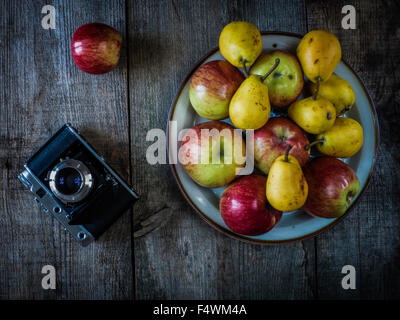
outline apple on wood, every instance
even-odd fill
[[[92,74],[102,74],[111,71],[117,64],[119,60],[122,38],[119,32],[110,26],[100,23],[89,23],[78,28],[74,33],[72,37],[71,48],[73,58],[78,68],[85,72]]]

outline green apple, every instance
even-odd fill
[[[243,139],[240,134],[235,136],[234,131],[234,127],[225,122],[217,121],[209,121],[195,126],[188,130],[183,136],[181,145],[179,149],[179,159],[189,176],[198,184],[205,187],[214,188],[221,187],[228,184],[235,179],[241,169],[245,164],[246,147]],[[212,131],[216,132],[220,138],[212,138]]]
[[[274,107],[283,107],[287,106],[296,100],[301,93],[304,85],[304,79],[302,70],[296,57],[288,52],[280,50],[275,50],[261,55],[252,67],[250,71],[251,74],[264,75],[274,64],[277,58],[280,58],[280,63],[273,73],[263,82],[268,86],[270,103]]]

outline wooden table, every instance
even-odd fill
[[[316,1],[204,1],[200,0],[170,1],[153,0],[143,1],[84,1],[56,0],[50,2],[56,9],[56,30],[44,30],[41,26],[43,1],[1,1],[0,26],[0,287],[0,299],[327,299],[379,299],[400,297],[400,134],[400,35],[399,4],[395,1],[351,1],[357,11],[357,30],[345,30],[341,28],[342,7],[350,2]],[[218,36],[224,25],[233,20],[246,20],[254,23],[261,30],[279,30],[304,34],[309,30],[322,28],[334,32],[340,39],[344,57],[363,79],[376,104],[381,130],[381,140],[376,167],[369,186],[357,206],[344,221],[313,239],[281,246],[257,246],[234,240],[212,229],[189,207],[177,188],[168,165],[151,166],[146,162],[145,152],[150,143],[146,141],[146,132],[152,128],[165,128],[169,108],[180,83],[193,64],[209,50],[218,45]],[[126,213],[99,241],[83,249],[47,214],[43,214],[16,177],[29,155],[65,122],[71,122],[135,188],[142,198],[130,213]],[[83,73],[75,67],[70,51],[70,41],[73,31],[82,24],[95,21],[106,23],[120,31],[124,40],[120,62],[115,70],[105,75],[95,76]],[[136,220],[159,212],[166,217],[163,226],[146,236],[133,240],[133,224]],[[57,270],[57,290],[42,290],[42,266],[52,264]],[[350,264],[357,270],[356,290],[342,290],[342,266]]]

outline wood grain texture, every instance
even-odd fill
[[[95,76],[83,73],[74,64],[70,50],[70,41],[73,31],[82,24],[95,21],[107,23],[120,31],[125,39],[125,1],[55,1],[51,3],[56,9],[56,30],[44,30],[41,26],[41,8],[45,3],[38,1],[2,1],[1,3],[0,25],[0,43],[2,53],[0,57],[1,78],[0,105],[1,122],[0,129],[0,175],[1,179],[0,220],[0,299],[128,299],[133,297],[131,254],[131,230],[129,213],[125,214],[97,243],[83,249],[49,215],[42,213],[30,194],[16,178],[25,161],[53,133],[66,122],[71,122],[121,175],[129,179],[129,159],[126,54],[124,49],[117,69],[107,75]],[[57,290],[45,290],[41,289],[42,267],[48,264],[55,266],[57,273]]]
[[[145,143],[147,131],[152,128],[165,129],[169,108],[182,80],[196,62],[208,51],[218,45],[218,36],[224,25],[233,20],[247,20],[258,26],[260,30],[277,30],[304,33],[306,29],[304,3],[300,1],[164,1],[128,1],[129,49],[129,77],[132,148],[133,184],[143,198],[135,205],[134,220],[163,210],[166,217],[173,216],[164,226],[142,238],[135,239],[135,263],[136,299],[257,299],[272,298],[276,299],[313,298],[315,289],[314,272],[314,240],[282,246],[264,247],[242,243],[219,233],[202,221],[186,202],[177,187],[168,166],[150,166],[146,161],[145,152],[150,142]]]
[[[56,7],[56,30],[43,30],[40,24],[44,2],[0,0],[0,164],[0,299],[315,299],[400,298],[400,157],[398,128],[400,104],[400,8],[396,1],[353,1],[357,14],[357,30],[342,30],[341,25],[341,8],[347,1],[267,1],[121,0],[105,1],[57,0],[50,3]],[[217,46],[219,33],[228,22],[241,19],[251,21],[262,30],[275,30],[301,33],[318,28],[328,29],[337,34],[342,44],[343,56],[364,80],[376,104],[381,128],[381,143],[375,171],[368,188],[352,213],[338,225],[313,239],[288,245],[267,247],[247,244],[221,234],[202,221],[186,202],[178,189],[167,165],[151,166],[146,162],[146,132],[154,127],[165,130],[169,108],[181,82],[194,64],[209,50]],[[137,240],[132,248],[132,216],[127,212],[97,242],[86,248],[81,248],[49,215],[41,213],[32,196],[17,180],[25,159],[65,122],[70,122],[79,129],[112,166],[125,178],[131,182],[142,198],[134,207],[134,222],[157,215],[162,222],[157,230]],[[124,40],[120,62],[115,70],[105,75],[95,76],[83,73],[75,67],[70,51],[70,38],[74,30],[82,24],[95,21],[109,24],[121,32]],[[55,265],[57,272],[57,291],[46,291],[41,288],[41,268],[47,264]],[[341,266],[353,264],[357,270],[357,290],[343,290],[340,284],[342,277]]]
[[[397,133],[400,114],[400,23],[398,18],[400,7],[398,1],[352,1],[351,4],[356,8],[357,30],[345,30],[341,28],[341,8],[349,3],[345,1],[306,1],[308,29],[326,29],[335,33],[341,42],[343,58],[359,73],[375,102],[381,130],[381,141],[376,166],[370,184],[358,204],[346,219],[332,229],[320,235],[317,239],[317,247],[318,257],[317,261],[318,293],[320,298],[363,299],[392,299],[400,297],[400,190],[399,186],[400,176],[400,138]],[[353,265],[357,271],[357,290],[342,290],[341,285],[341,267],[347,264]]]

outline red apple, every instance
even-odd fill
[[[229,228],[236,233],[252,236],[264,234],[270,230],[278,223],[283,213],[271,207],[267,201],[266,196],[266,176],[252,175],[244,176],[235,181],[225,189],[220,200],[220,211],[223,219]]]
[[[72,37],[71,47],[73,58],[78,68],[85,72],[92,74],[102,74],[110,71],[117,65],[120,55],[120,49],[122,41],[122,38],[118,31],[107,25],[99,23],[91,23],[79,27],[74,33]]]
[[[269,121],[261,128],[254,131],[254,150],[255,166],[267,175],[273,162],[279,156],[284,155],[288,145],[292,145],[289,154],[295,157],[299,162],[300,166],[304,166],[309,159],[310,151],[305,149],[305,146],[310,143],[305,133],[293,122],[287,118],[279,117],[269,118]]]
[[[308,197],[303,209],[305,211],[311,215],[324,218],[337,218],[344,214],[351,204],[353,199],[359,191],[359,180],[355,173],[347,164],[336,158],[324,156],[312,159],[304,168],[304,174],[309,187]]]
[[[245,142],[240,134],[235,136],[234,127],[225,122],[217,121],[209,121],[195,126],[184,134],[179,151],[179,159],[186,171],[193,180],[201,186],[213,188],[221,187],[233,181],[245,164],[246,150]],[[202,139],[207,139],[203,132],[203,130],[212,134],[212,130],[219,134],[221,139],[208,137],[209,141]],[[212,159],[212,154],[217,159]]]
[[[220,120],[228,117],[229,113],[229,103],[233,95],[244,79],[243,75],[240,71],[224,60],[214,60],[202,65],[193,76],[191,80],[189,94],[190,101],[194,109],[201,117],[212,120]]]

